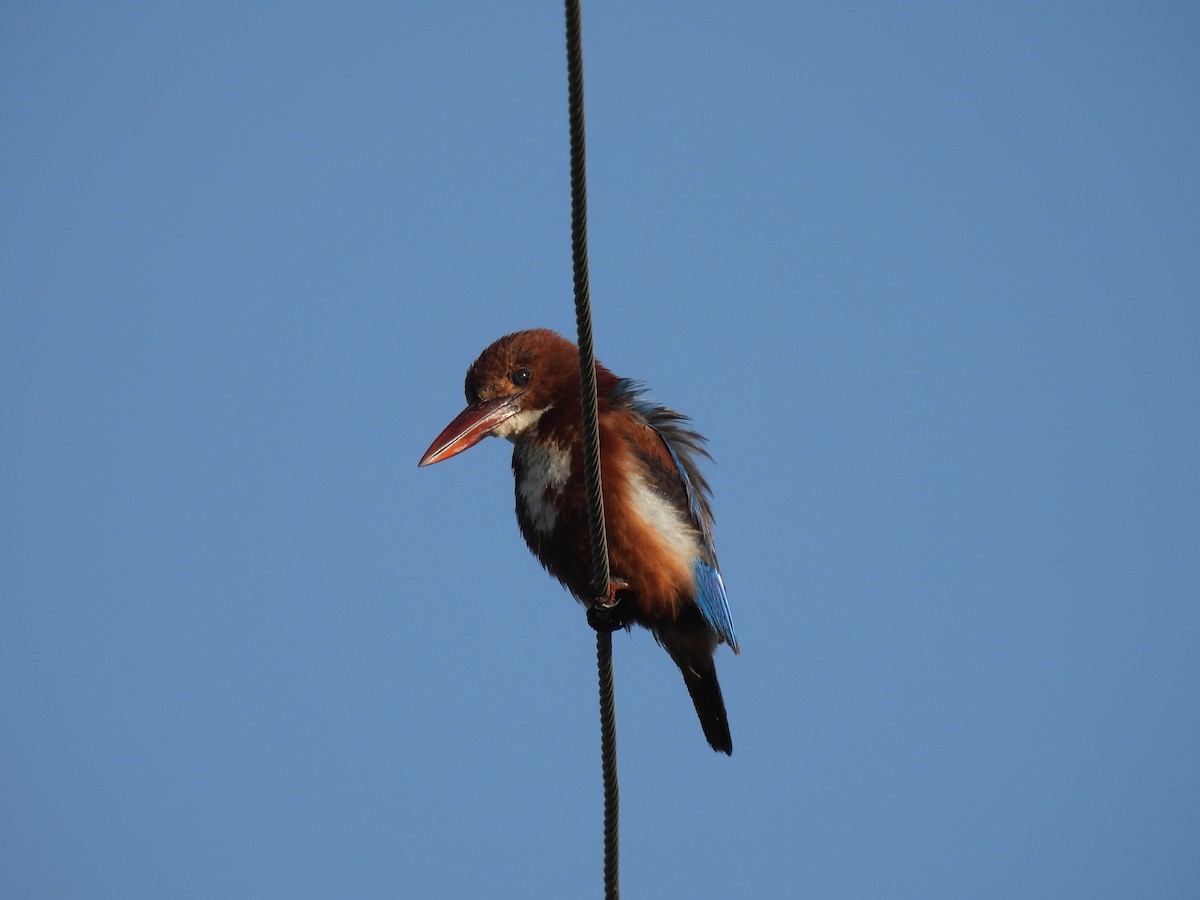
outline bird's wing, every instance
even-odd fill
[[[668,468],[665,460],[646,459],[648,472],[655,489],[680,509],[685,509],[700,539],[701,549],[693,564],[693,574],[697,590],[696,603],[713,630],[737,653],[739,647],[731,618],[726,591],[719,568],[712,534],[713,518],[710,501],[711,490],[698,465],[697,456],[712,458],[704,447],[705,439],[687,425],[688,417],[644,398],[645,387],[637,382],[625,378],[618,383],[610,396],[611,402],[628,410],[658,434],[674,465]]]

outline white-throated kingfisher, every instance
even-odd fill
[[[641,384],[620,378],[596,364],[603,495],[613,594],[624,622],[647,627],[679,667],[708,742],[714,749],[731,755],[732,742],[713,657],[720,642],[739,652],[713,542],[709,486],[698,468],[697,456],[708,456],[703,439],[680,413],[646,400]],[[418,464],[423,467],[450,458],[492,435],[506,438],[513,443],[517,519],[526,543],[545,568],[579,600],[590,605],[592,572],[583,457],[578,351],[575,344],[549,330],[537,329],[509,334],[490,345],[467,370],[465,385],[467,408],[435,439]]]

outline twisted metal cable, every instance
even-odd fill
[[[579,0],[565,0],[568,76],[573,277],[579,356],[585,479],[588,501],[588,516],[593,577],[592,586],[593,610],[609,598],[610,574],[601,480],[596,377],[590,302],[587,243],[586,159],[583,90],[583,64]],[[619,787],[617,777],[615,715],[611,628],[600,627],[590,615],[589,620],[596,627],[604,806],[604,882],[606,899],[615,900],[619,897],[618,862]]]
[[[593,568],[593,595],[599,598],[608,594],[610,577],[601,485],[597,404],[597,392],[588,270],[586,164],[582,59],[579,0],[566,0],[571,172],[572,230],[572,261],[580,369],[585,474],[588,502],[590,545]]]
[[[617,774],[615,709],[614,704],[614,684],[612,662],[612,631],[597,629],[597,651],[602,757],[602,772],[604,787],[604,896],[609,900],[617,900],[619,896],[619,786]]]

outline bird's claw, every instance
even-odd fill
[[[630,589],[630,584],[622,578],[611,578],[609,585],[608,596],[597,597],[587,611],[587,618],[589,625],[599,632],[613,632],[629,626],[630,622],[626,619],[625,610],[620,603],[619,592]]]

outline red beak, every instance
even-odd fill
[[[452,457],[468,449],[492,433],[495,427],[520,411],[520,393],[481,402],[469,406],[452,421],[433,442],[419,462],[419,467],[430,465]]]

